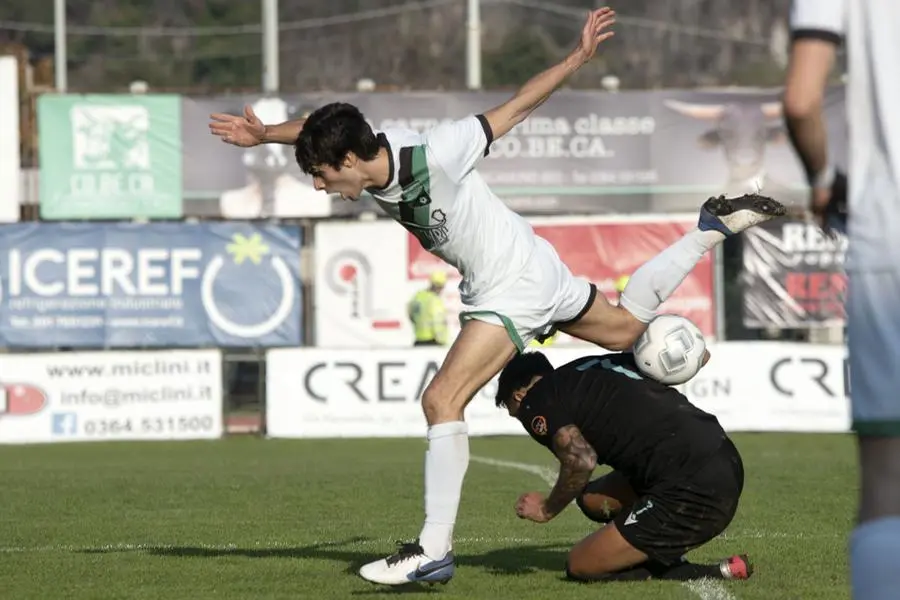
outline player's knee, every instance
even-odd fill
[[[568,579],[576,581],[586,582],[594,580],[603,575],[604,573],[598,572],[593,564],[579,553],[578,550],[572,550],[569,554],[566,564],[566,575]]]
[[[461,420],[465,403],[457,400],[452,390],[451,391],[436,378],[426,387],[422,397],[422,406],[427,422],[431,424],[457,420]]]
[[[580,574],[572,570],[570,563],[567,560],[566,567],[566,578],[570,580],[583,582],[586,581]]]
[[[629,351],[642,333],[646,330],[647,324],[640,321],[623,307],[607,305],[573,324],[559,327],[562,331],[579,338],[601,346],[611,351]]]
[[[609,346],[611,350],[618,351],[627,351],[631,349],[642,334],[646,331],[648,324],[640,320],[623,307],[615,307],[620,313],[618,321],[619,325],[612,333],[614,347]]]

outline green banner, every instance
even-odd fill
[[[181,101],[178,95],[42,95],[38,101],[38,116],[40,159],[40,212],[43,219],[53,220],[72,219],[175,218],[182,217]]]

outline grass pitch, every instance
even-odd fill
[[[457,573],[449,585],[395,590],[369,585],[354,574],[359,565],[393,551],[393,541],[417,536],[423,515],[422,476],[425,443],[421,440],[365,440],[287,441],[244,438],[207,442],[75,444],[0,448],[0,596],[3,600],[158,599],[395,598],[400,594],[433,598],[504,599],[708,600],[849,599],[846,542],[853,522],[857,493],[854,442],[849,435],[742,434],[733,437],[745,460],[746,482],[744,496],[736,518],[725,535],[689,555],[700,562],[742,552],[749,552],[757,570],[752,580],[708,585],[653,582],[580,585],[562,580],[566,550],[594,527],[573,505],[550,524],[539,525],[517,519],[512,508],[520,492],[549,489],[535,466],[556,469],[552,455],[527,438],[475,438],[470,445],[474,460],[469,466],[456,533]],[[519,467],[475,462],[479,459],[517,463]]]

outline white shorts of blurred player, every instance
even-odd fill
[[[847,304],[848,345],[850,369],[850,393],[854,431],[861,435],[900,437],[900,272],[894,268],[868,271],[850,271]]]
[[[488,298],[473,305],[466,305],[459,317],[461,324],[471,318],[505,327],[511,339],[521,353],[532,340],[541,335],[550,335],[560,324],[576,321],[588,311],[596,296],[596,287],[585,279],[574,276],[558,255],[554,247],[544,239],[538,238],[536,248],[525,269],[516,280]]]
[[[859,435],[900,437],[900,249],[896,246],[900,233],[900,192],[885,162],[875,154],[856,198],[851,198],[848,228],[849,238],[846,266],[848,275],[847,306],[847,327],[850,370],[849,387],[853,428]]]

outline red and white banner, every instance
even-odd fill
[[[424,250],[412,236],[392,221],[346,223],[322,223],[316,226],[315,241],[317,284],[315,294],[316,346],[337,348],[360,347],[378,348],[407,347],[412,344],[412,331],[406,316],[406,304],[416,291],[428,285],[428,276],[435,270],[450,270],[444,294],[452,334],[458,329],[457,315],[462,307],[457,289],[459,275],[439,259]],[[652,216],[647,218],[623,217],[587,217],[559,219],[531,219],[537,234],[550,242],[575,275],[587,278],[612,302],[616,301],[615,280],[622,275],[630,275],[641,265],[678,239],[696,224],[695,217],[669,218]],[[715,337],[715,321],[713,260],[711,254],[703,258],[674,294],[661,308],[661,312],[681,314],[695,322],[708,338]],[[557,344],[576,343],[570,338],[561,336]]]
[[[214,349],[193,350],[70,352],[40,354],[0,354],[0,373],[4,374],[0,387],[0,444],[144,440],[216,439],[223,435],[222,411],[223,391],[221,351]]]

